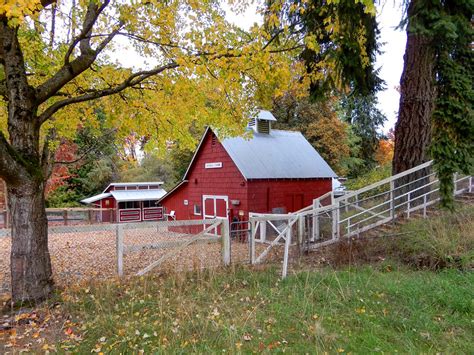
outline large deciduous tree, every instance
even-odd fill
[[[284,43],[275,43],[270,35],[257,26],[245,31],[227,22],[218,1],[173,0],[165,2],[150,0],[127,2],[104,0],[81,1],[76,3],[47,0],[7,0],[0,5],[0,92],[2,99],[0,110],[0,177],[7,182],[12,224],[11,273],[12,281],[12,299],[16,302],[37,301],[46,298],[53,289],[52,269],[48,248],[48,235],[44,193],[46,180],[52,169],[54,152],[60,139],[74,136],[77,127],[97,127],[97,108],[107,112],[107,128],[116,128],[118,137],[123,138],[132,132],[149,137],[148,143],[163,147],[168,139],[178,137],[183,144],[193,144],[187,128],[191,123],[198,126],[209,124],[221,127],[222,134],[235,132],[255,105],[255,96],[262,101],[271,94],[289,89],[289,84],[299,71],[299,64],[293,64],[290,72],[287,57],[282,55],[300,47],[292,39]],[[123,46],[132,46],[140,62],[128,68],[120,63],[126,57],[121,53]]]

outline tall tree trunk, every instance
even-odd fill
[[[27,179],[30,180],[15,187],[8,187],[8,203],[12,216],[12,238],[11,261],[12,293],[12,298],[16,303],[36,301],[41,301],[49,296],[53,287],[51,264],[48,248],[48,237],[47,220],[45,210],[44,192],[45,182],[32,179]]]
[[[38,118],[38,104],[35,90],[28,82],[25,63],[18,37],[18,27],[9,27],[6,19],[0,22],[0,44],[6,81],[6,89],[5,96],[8,100],[8,122],[9,144],[3,134],[0,137],[0,173],[7,183],[8,195],[8,204],[11,215],[12,229],[11,269],[12,287],[12,300],[16,303],[41,301],[51,293],[53,286],[51,265],[48,247],[47,221],[46,217],[44,195],[46,176],[45,166],[47,158],[41,156],[39,142],[41,122]]]
[[[407,43],[404,58],[404,66],[401,78],[400,87],[401,92],[400,99],[398,120],[395,127],[395,142],[393,164],[393,174],[399,173],[416,166],[428,160],[428,148],[431,138],[431,119],[434,108],[435,96],[436,96],[434,75],[435,53],[431,38],[424,34],[415,32],[414,26],[419,22],[424,20],[416,17],[420,0],[412,0],[408,9]]]

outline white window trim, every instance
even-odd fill
[[[203,215],[202,214],[202,210],[201,206],[197,204],[193,204],[193,209],[194,215],[199,216]],[[196,207],[200,207],[199,208],[201,212],[199,213],[196,212]]]

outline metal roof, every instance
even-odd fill
[[[82,203],[89,204],[111,196],[113,196],[115,200],[119,202],[134,201],[141,201],[158,200],[165,195],[166,195],[166,191],[163,189],[146,189],[142,190],[115,190],[108,193],[103,193],[81,200]]]
[[[223,140],[222,144],[240,171],[246,179],[265,179],[288,178],[327,178],[338,177],[335,173],[319,154],[304,137],[300,132],[276,130],[271,130],[270,134],[266,134],[254,133],[252,139],[247,139],[240,137],[228,138]]]
[[[89,204],[111,196],[111,193],[102,193],[97,195],[81,200],[80,202],[87,204]]]
[[[270,111],[262,110],[260,110],[258,114],[257,119],[271,121],[277,121],[277,120]]]
[[[148,190],[116,190],[110,191],[110,192],[117,202],[133,201],[140,201],[157,200],[164,196],[167,192],[163,189],[150,189]]]

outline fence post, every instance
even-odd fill
[[[303,216],[299,214],[298,219],[298,240],[299,250],[302,251],[303,249],[303,244],[305,228],[304,229],[305,225],[304,224],[305,220]]]
[[[472,176],[470,176],[469,179],[469,185],[468,192],[471,193],[472,191]]]
[[[266,227],[267,225],[265,221],[262,221],[259,223],[260,227],[260,240],[263,244],[266,240]]]
[[[426,199],[427,195],[425,193],[423,200],[423,218],[426,218],[427,214],[426,215],[426,211],[427,205],[426,207],[427,202]]]
[[[393,220],[395,216],[394,205],[394,190],[395,186],[394,181],[395,180],[390,181],[390,216],[391,220]]]
[[[251,220],[251,224],[250,243],[250,261],[252,265],[255,264],[256,258],[256,251],[255,249],[256,245],[255,240],[255,236],[257,231],[256,224],[255,220]]]
[[[453,196],[456,196],[457,188],[457,181],[458,175],[459,174],[455,173],[453,175]]]
[[[339,204],[338,202],[336,206],[335,200],[333,194],[331,194],[331,199],[332,211],[331,216],[332,214],[332,239],[338,239],[340,236],[338,225],[339,219]]]
[[[68,214],[66,209],[64,210],[63,211],[63,215],[64,225],[68,225]]]
[[[117,224],[116,231],[116,240],[117,260],[117,269],[118,275],[119,277],[123,276],[123,224]]]
[[[312,233],[311,240],[309,241],[313,242],[317,239],[319,239],[319,214],[315,211],[320,207],[319,200],[314,198],[313,202],[313,206],[312,223]]]
[[[287,233],[285,244],[284,258],[283,265],[282,274],[282,278],[286,278],[288,269],[289,249],[291,241],[292,229],[291,227],[287,229],[286,235]]]
[[[411,218],[410,217],[411,203],[411,193],[412,192],[408,193],[407,209],[407,219]]]
[[[222,224],[221,228],[222,232],[222,250],[223,264],[226,266],[230,265],[231,259],[231,252],[230,235],[230,231],[229,220],[226,218],[222,219],[221,218]]]

